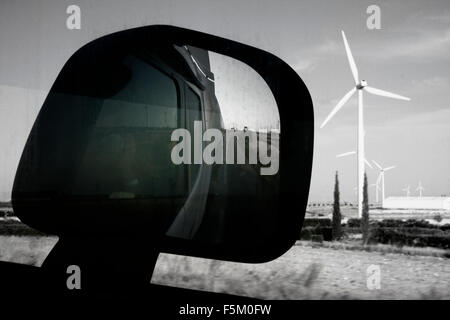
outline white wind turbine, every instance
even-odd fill
[[[406,197],[410,197],[410,186],[409,185],[405,188],[401,190],[404,191],[405,191],[406,195]]]
[[[320,126],[322,129],[327,123],[342,107],[353,95],[358,90],[358,127],[357,134],[358,140],[357,155],[357,159],[358,167],[357,165],[358,179],[358,216],[362,217],[363,186],[364,180],[364,133],[363,110],[363,90],[376,95],[409,101],[409,98],[382,90],[367,86],[367,81],[359,79],[358,71],[344,32],[342,30],[342,35],[348,60],[350,65],[351,71],[356,85],[348,92],[344,96],[338,103]]]
[[[383,207],[385,196],[385,172],[395,168],[395,166],[392,166],[384,168],[377,162],[374,160],[372,160],[375,165],[379,170],[380,172],[379,176],[377,180],[377,184],[381,184],[381,206]]]
[[[423,191],[426,189],[422,186],[421,181],[419,181],[419,184],[417,188],[416,187],[416,191],[419,191],[419,197],[422,197]]]

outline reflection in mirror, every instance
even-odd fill
[[[269,88],[265,82],[252,68],[241,62],[226,56],[211,52],[207,56],[199,55],[200,49],[186,47],[195,67],[194,72],[207,83],[206,88],[202,90],[202,103],[205,120],[204,132],[192,135],[191,131],[189,152],[193,153],[190,166],[200,164],[202,175],[198,182],[203,188],[194,188],[166,234],[172,237],[190,239],[200,243],[245,251],[268,242],[277,226],[277,215],[279,195],[279,146],[280,124],[277,105]],[[195,144],[200,143],[202,151],[201,161],[195,163]],[[199,208],[198,203],[204,204],[203,208]],[[189,123],[187,127],[193,127],[194,123]],[[197,207],[190,204],[197,203]]]
[[[280,125],[278,108],[269,87],[257,72],[247,65],[237,60],[214,52],[210,52],[211,70],[214,75],[215,85],[215,94],[217,98],[223,118],[225,128],[230,129],[238,129],[242,130],[246,127],[250,130],[259,130],[264,129],[278,131]]]

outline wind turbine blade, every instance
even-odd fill
[[[321,125],[320,128],[323,128],[327,123],[341,108],[350,98],[354,93],[356,90],[356,88],[352,88],[348,93],[344,95],[344,96],[338,103],[325,120]]]
[[[373,167],[367,159],[364,159],[365,163],[369,166],[370,169],[373,169]]]
[[[380,164],[379,164],[374,160],[372,160],[375,165],[376,165],[379,170],[382,170],[382,168]]]
[[[381,96],[397,99],[409,101],[411,100],[410,98],[406,97],[396,94],[383,90],[367,86],[363,89],[370,93]]]
[[[356,154],[356,151],[351,151],[349,152],[344,153],[340,154],[339,154],[336,156],[337,158],[344,157],[349,155]]]
[[[384,169],[385,172],[395,168],[395,166],[392,166],[390,167]]]
[[[357,68],[352,54],[345,35],[344,31],[342,31],[341,30],[344,43],[347,56],[350,65],[351,71],[356,85],[357,84],[359,83],[359,77]]]

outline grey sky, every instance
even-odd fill
[[[252,45],[273,53],[289,63],[301,76],[310,90],[315,107],[316,129],[313,176],[310,200],[329,200],[332,196],[334,170],[339,170],[341,178],[342,199],[354,200],[353,188],[356,183],[356,159],[351,157],[336,159],[336,154],[354,150],[356,146],[356,99],[351,100],[323,130],[317,128],[337,102],[352,86],[352,80],[339,30],[345,31],[361,75],[370,85],[411,97],[410,103],[365,94],[366,151],[368,158],[375,159],[384,165],[397,165],[396,169],[386,173],[387,195],[400,195],[402,188],[408,184],[415,187],[420,179],[426,189],[425,195],[450,194],[450,129],[449,89],[450,81],[450,4],[447,0],[426,2],[415,0],[391,1],[162,1],[1,1],[0,8],[0,142],[2,149],[0,156],[0,199],[8,198],[18,160],[26,138],[43,99],[62,66],[74,51],[86,43],[105,34],[133,27],[154,24],[171,24],[206,32]],[[67,15],[65,11],[69,4],[80,5],[82,13],[82,30],[69,32],[65,26]],[[366,7],[371,4],[378,4],[381,8],[382,29],[371,31],[366,28]],[[261,112],[258,125],[274,125],[278,119],[271,112]],[[377,172],[368,170],[369,180],[374,183]]]

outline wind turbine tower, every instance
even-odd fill
[[[409,185],[405,188],[401,190],[404,191],[405,191],[406,195],[406,197],[410,197],[410,186]]]
[[[375,187],[375,202],[378,203],[379,203],[379,191],[381,190],[380,185],[380,175],[377,179],[376,183],[370,185],[370,186]]]
[[[423,191],[426,189],[422,186],[421,181],[419,181],[419,184],[417,188],[416,187],[416,191],[419,191],[419,197],[422,197],[423,193]]]

